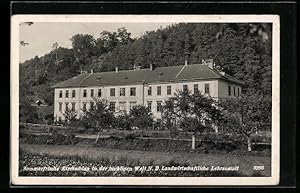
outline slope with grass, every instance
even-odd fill
[[[162,152],[146,151],[124,150],[101,148],[79,145],[74,146],[66,145],[52,146],[54,145],[44,145],[22,144],[20,146],[21,152],[46,157],[62,159],[66,158],[72,160],[72,158],[78,158],[87,162],[96,162],[100,160],[107,159],[114,163],[118,160],[122,159],[126,159],[129,165],[135,163],[145,165],[169,165],[173,163],[177,165],[204,166],[239,166],[239,175],[248,176],[258,175],[263,176],[270,176],[271,172],[271,158],[268,156],[256,156],[246,155],[242,156],[211,154],[206,154],[178,152]],[[253,167],[258,165],[262,165],[266,168],[258,174],[253,171]],[[21,155],[20,163],[23,163],[24,161]],[[40,163],[42,167],[44,164]]]

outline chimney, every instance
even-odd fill
[[[224,76],[225,76],[225,72],[224,71],[220,71],[220,73]]]
[[[202,63],[208,66],[208,67],[213,69],[214,67],[214,63],[213,59],[209,59],[207,60],[202,60]]]
[[[118,67],[115,67],[115,71],[117,74],[118,70]]]
[[[150,67],[150,71],[153,71],[153,64],[151,62]]]
[[[185,66],[189,65],[188,64],[188,58],[190,57],[190,53],[189,52],[185,52],[184,54],[185,62]]]

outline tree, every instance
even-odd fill
[[[114,118],[114,116],[112,110],[110,109],[107,101],[103,100],[94,99],[95,104],[92,108],[88,109],[83,109],[83,115],[81,121],[83,125],[87,128],[91,128],[98,132],[97,137],[95,141],[95,143],[97,143],[99,139],[100,135],[103,130],[103,129],[108,128],[112,125]]]
[[[111,51],[118,45],[119,41],[117,35],[117,33],[115,32],[112,33],[108,31],[104,31],[100,33],[100,37],[97,41],[99,46],[100,44],[104,50],[104,52],[108,52]]]
[[[271,125],[271,100],[269,97],[265,97],[261,95],[255,94],[250,95],[242,95],[241,97],[224,99],[221,102],[223,109],[224,118],[223,123],[227,131],[236,133],[241,134],[246,137],[247,141],[247,147],[248,151],[252,151],[252,147],[251,136],[253,133],[263,129],[268,129]]]
[[[96,52],[96,41],[93,36],[86,34],[85,35],[81,34],[77,34],[71,37],[73,38],[69,39],[72,41],[72,47],[74,54],[75,58],[82,63],[84,64],[82,65],[86,65],[90,64],[91,60],[90,62],[91,55],[92,57]],[[83,68],[83,66],[80,67]]]
[[[115,117],[115,125],[118,129],[119,128],[126,130],[130,130],[132,125],[132,122],[131,124],[129,113],[128,115],[125,111],[124,113],[122,113]]]
[[[192,149],[195,149],[195,134],[203,132],[207,128],[211,128],[214,122],[220,119],[221,115],[221,110],[219,109],[216,101],[208,96],[204,96],[199,92],[192,94],[188,91],[179,91],[175,96],[168,99],[163,107],[162,117],[164,121],[168,125],[173,125],[175,124],[181,128],[186,131],[192,132]]]
[[[170,135],[171,137],[175,136],[174,137],[178,135],[178,130],[176,127],[176,117],[177,117],[175,112],[174,103],[174,98],[169,98],[162,107],[161,113],[162,119],[162,124],[166,129],[170,131]]]
[[[151,127],[153,123],[153,119],[152,114],[148,108],[142,105],[137,105],[132,108],[129,113],[129,121],[131,122],[132,126],[139,128],[143,128],[143,129]]]
[[[20,97],[19,110],[19,116],[20,122],[31,123],[36,123],[40,120],[39,119],[38,115],[39,116],[37,112],[37,107],[31,106],[26,97]]]
[[[77,120],[76,116],[77,118],[77,112],[75,110],[68,108],[63,114],[65,122],[69,125],[75,122]]]
[[[119,44],[124,45],[129,43],[133,41],[133,39],[131,37],[131,33],[127,31],[128,30],[124,27],[120,28],[118,28],[118,31],[117,38],[119,42]]]

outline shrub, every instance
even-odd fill
[[[74,136],[76,135],[63,135],[56,132],[54,132],[50,135],[42,135],[26,134],[21,137],[23,143],[34,144],[40,144],[57,145],[73,145],[78,143],[79,141],[79,139]]]

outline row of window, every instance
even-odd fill
[[[69,98],[69,90],[66,90],[65,93],[65,98]],[[72,97],[71,95],[72,98],[76,97],[76,91],[74,90],[72,90]],[[62,98],[63,96],[63,91],[60,91],[59,94],[59,98]]]
[[[135,87],[131,87],[129,92],[130,96],[136,96],[136,89]],[[120,88],[119,96],[126,96],[126,88]],[[157,96],[160,96],[162,92],[162,90],[161,86],[157,86],[156,88],[157,88],[156,92]],[[110,96],[116,96],[116,89],[114,88],[110,88]],[[172,87],[173,86],[169,85],[167,87],[167,95],[171,95],[172,93]],[[151,85],[148,89],[148,96],[152,96],[152,88]],[[205,84],[205,93],[209,93],[209,84]],[[198,84],[194,84],[194,92],[195,92],[199,91],[198,86]],[[94,97],[95,96],[94,91],[94,89],[91,89],[90,96],[90,97]],[[183,90],[186,91],[188,91],[188,85],[186,84],[183,85]],[[87,97],[87,89],[84,89],[83,92],[83,97]],[[98,89],[98,97],[101,97],[102,93],[102,89]],[[69,98],[69,90],[66,90],[65,94],[65,98]],[[76,93],[75,90],[72,90],[72,98],[76,97]],[[60,91],[59,94],[59,98],[62,98],[63,96],[63,91]]]
[[[232,94],[232,90],[231,89],[233,88],[233,96],[240,96],[240,89],[241,88],[237,87],[237,93],[236,91],[236,87],[232,87],[229,85],[228,88],[228,96],[231,96]]]
[[[75,111],[76,102],[70,102],[72,103],[66,102],[65,103],[65,111],[70,110],[69,108],[69,104],[71,104],[71,110],[74,111]],[[126,101],[121,101],[123,102],[119,102],[119,110],[122,111],[126,111]],[[112,111],[116,111],[116,102],[110,102],[109,104],[110,108]],[[156,111],[158,112],[162,111],[161,110],[162,101],[156,101],[157,105]],[[129,103],[129,107],[130,109],[136,105],[137,105],[137,102],[135,101],[130,101]],[[147,107],[151,112],[152,110],[152,101],[147,101]],[[84,111],[87,110],[87,102],[83,102],[83,104],[82,108]],[[59,111],[62,112],[62,108],[63,104],[61,101],[59,104]],[[93,108],[95,104],[94,102],[90,102],[90,109],[92,109]]]
[[[65,103],[65,109],[68,110],[69,110],[69,104],[71,104],[71,110],[74,111],[75,111],[75,108],[76,102],[70,102],[72,103],[66,102]],[[62,111],[62,107],[63,103],[59,103],[59,111],[61,112]]]
[[[72,94],[71,97],[74,98],[76,97],[76,90],[72,90]],[[66,90],[65,93],[65,98],[69,98],[69,90]],[[87,97],[87,91],[85,88],[83,91],[83,97]],[[95,96],[94,91],[94,89],[91,89],[90,96],[93,97]],[[100,89],[98,89],[98,97],[101,97],[102,93],[102,90]],[[59,92],[59,98],[62,98],[63,96],[63,92],[61,89]]]

